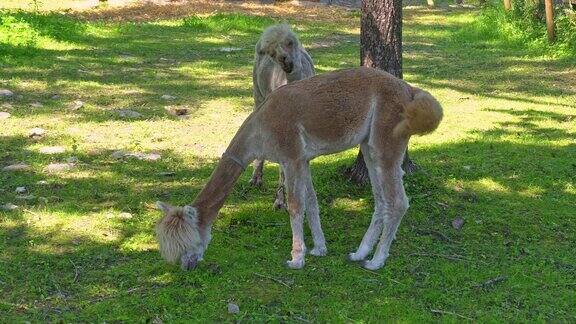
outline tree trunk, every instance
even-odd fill
[[[548,41],[551,43],[555,41],[555,37],[554,18],[554,7],[553,0],[545,0],[545,9],[546,17],[547,31]]]
[[[402,0],[362,0],[362,6],[361,29],[361,65],[371,67],[382,69],[400,78],[403,76],[402,71]],[[344,172],[352,180],[359,183],[366,183],[369,179],[367,169],[361,152],[359,152],[355,163]],[[402,166],[406,173],[411,173],[415,171],[417,167],[409,158],[407,150],[406,152]]]

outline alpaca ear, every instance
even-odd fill
[[[157,208],[165,213],[167,213],[171,210],[171,206],[167,204],[160,201],[157,201],[156,204]]]
[[[197,211],[194,207],[189,205],[185,205],[183,208],[184,214],[185,215],[195,220],[197,219]]]

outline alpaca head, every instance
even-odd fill
[[[257,46],[258,55],[268,55],[287,73],[291,73],[295,70],[299,70],[301,63],[301,45],[296,35],[287,24],[279,24],[268,27],[263,33]]]
[[[202,260],[203,254],[206,246],[205,242],[200,233],[198,226],[198,211],[193,206],[175,207],[161,202],[157,202],[157,207],[165,214],[158,222],[156,226],[156,235],[159,245],[159,249],[162,257],[169,263],[176,263],[180,260],[181,266],[184,270],[189,270],[195,268],[198,262]]]

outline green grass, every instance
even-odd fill
[[[576,233],[575,223],[576,181],[576,97],[574,56],[563,56],[476,32],[478,12],[466,10],[409,8],[405,10],[405,79],[432,92],[444,105],[446,118],[436,133],[411,140],[411,156],[425,171],[405,178],[411,206],[402,223],[385,268],[371,273],[345,261],[345,255],[357,247],[369,222],[373,203],[369,189],[346,182],[340,171],[355,160],[355,150],[314,160],[312,169],[330,254],[323,258],[308,257],[306,267],[300,271],[285,270],[283,263],[289,256],[291,236],[287,214],[271,210],[278,167],[267,164],[263,189],[249,187],[249,169],[241,178],[214,225],[213,240],[199,269],[186,273],[160,259],[153,236],[153,225],[160,214],[152,205],[158,199],[175,204],[191,203],[239,125],[252,109],[251,72],[254,45],[262,28],[279,19],[239,13],[207,15],[140,23],[89,21],[60,14],[4,11],[0,14],[0,88],[12,89],[16,97],[0,102],[13,116],[0,122],[0,166],[26,161],[33,168],[26,172],[0,172],[0,203],[13,202],[21,207],[14,212],[0,212],[0,311],[2,322],[49,321],[85,322],[161,320],[165,322],[202,321],[294,322],[461,321],[463,317],[479,321],[575,321]],[[355,12],[337,20],[291,20],[317,64],[319,73],[357,65],[359,16]],[[116,150],[162,153],[159,161],[116,160],[109,155]],[[49,174],[44,167],[72,156],[80,160],[75,170]],[[165,105],[188,105],[192,112],[188,120],[167,116]],[[117,116],[115,109],[133,109],[144,117],[128,121]],[[14,190],[24,185],[37,199],[18,201]],[[48,135],[37,141],[26,136],[32,127],[45,127]],[[53,155],[40,154],[40,148],[54,145],[64,146],[67,152]],[[86,103],[80,110],[70,111],[67,105],[78,98]],[[458,216],[466,221],[461,231],[451,228],[451,221]],[[237,303],[241,314],[227,315],[227,302]],[[172,101],[161,100],[163,93],[178,97]],[[176,172],[172,178],[158,174],[167,171]],[[482,285],[501,275],[507,279]],[[232,52],[220,51],[225,47],[241,48]],[[132,218],[120,217],[122,212],[131,212]],[[43,107],[30,107],[37,100]]]

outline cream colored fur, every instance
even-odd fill
[[[197,214],[194,208],[189,206],[181,207],[172,207],[158,201],[157,205],[161,210],[165,212],[165,217],[161,218],[156,226],[156,235],[158,240],[161,255],[167,262],[172,263],[179,262],[181,257],[189,250],[197,248],[203,244],[198,231],[197,218]]]
[[[255,52],[255,60],[253,70],[253,83],[254,109],[257,110],[271,92],[285,84],[311,77],[315,75],[314,65],[310,56],[301,44],[297,36],[286,23],[285,24],[273,25],[265,29],[256,45]],[[254,171],[250,183],[254,185],[259,185],[262,183],[264,160],[256,160],[254,167]],[[283,182],[283,174],[280,172],[280,177],[274,207],[280,209],[285,208],[285,198]]]

